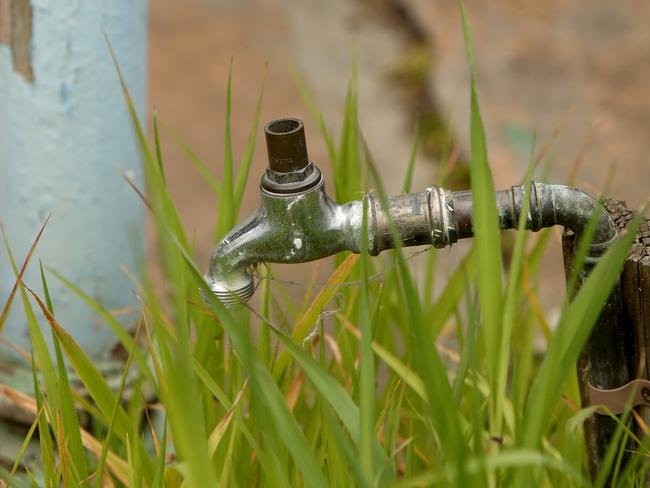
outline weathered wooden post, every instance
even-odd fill
[[[60,272],[109,310],[120,310],[119,319],[130,326],[138,315],[132,287],[121,266],[137,272],[141,266],[144,252],[144,213],[141,203],[123,179],[125,174],[140,183],[141,171],[139,153],[115,69],[108,51],[104,33],[110,39],[140,114],[145,115],[147,21],[145,0],[127,0],[67,2],[19,0],[0,0],[0,217],[16,260],[22,261],[45,218],[51,213],[50,221],[24,280],[31,287],[41,291],[38,260]],[[54,277],[50,277],[49,284],[57,317],[95,362],[99,363],[108,358],[115,344],[114,335],[90,308]],[[4,327],[2,339],[30,352],[30,341],[21,302],[18,298]],[[0,344],[0,380],[15,386],[21,365],[28,364],[9,347]],[[6,300],[16,279],[3,248],[0,252],[0,302]],[[16,409],[12,406],[1,414],[9,415]],[[26,390],[31,388],[28,373]]]
[[[650,358],[647,353],[650,342],[650,220],[644,219],[628,258],[619,282],[614,288],[603,313],[607,317],[593,331],[578,364],[578,376],[583,406],[591,404],[605,404],[613,413],[620,414],[628,403],[634,404],[647,424],[650,419],[650,383],[645,382],[650,378]],[[595,480],[600,470],[602,461],[617,428],[617,422],[603,412],[592,415],[585,423],[585,437],[591,477]],[[604,205],[620,231],[626,228],[635,214],[622,201],[606,200]],[[573,260],[576,243],[574,234],[566,231],[563,236],[563,251],[567,278],[572,275],[574,268]]]

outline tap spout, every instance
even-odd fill
[[[261,205],[255,213],[225,236],[213,252],[206,277],[212,289],[226,305],[250,298],[254,290],[251,268],[259,262],[286,263],[298,263],[316,260],[346,250],[359,253],[362,216],[362,201],[354,201],[339,206],[326,195],[322,177],[316,186],[297,194],[288,195],[261,190]]]

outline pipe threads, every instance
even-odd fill
[[[213,293],[219,300],[223,304],[228,308],[230,308],[241,303],[247,301],[251,298],[255,291],[254,282],[251,280],[247,285],[239,289],[230,290],[220,289],[212,289]]]

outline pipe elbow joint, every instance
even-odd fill
[[[552,225],[560,225],[580,236],[588,232],[593,232],[587,259],[595,262],[612,244],[617,237],[618,232],[615,224],[608,212],[598,200],[584,191],[569,186],[540,183],[534,183],[536,198],[543,220],[544,227]]]

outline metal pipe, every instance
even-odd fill
[[[213,290],[224,303],[233,304],[251,298],[254,288],[251,267],[259,262],[296,263],[316,260],[346,250],[359,254],[363,206],[362,200],[339,205],[327,196],[320,171],[308,160],[302,123],[296,119],[280,119],[265,126],[270,165],[262,179],[260,207],[251,217],[234,229],[218,244],[211,257],[207,278]],[[431,245],[440,248],[453,244],[459,239],[472,237],[472,197],[469,191],[453,192],[433,185],[422,192],[388,197],[385,207],[374,193],[367,194],[369,251],[373,256],[396,245],[389,224],[394,221],[402,246]],[[579,235],[583,233],[595,212],[598,219],[587,259],[588,266],[592,266],[617,237],[616,228],[608,214],[596,199],[577,189],[559,185],[532,183],[525,228],[536,231],[544,227],[561,225]],[[523,185],[496,193],[500,229],[517,228],[526,195]]]
[[[250,268],[259,262],[296,263],[312,261],[343,251],[360,252],[360,243],[363,201],[354,201],[339,205],[328,197],[321,177],[315,187],[291,194],[273,193],[261,187],[261,205],[254,214],[228,234],[217,246],[211,258],[207,277],[215,293],[227,304],[249,299],[253,292],[253,280]],[[453,192],[433,185],[422,192],[388,197],[385,209],[378,197],[372,193],[367,194],[369,251],[373,255],[396,246],[389,224],[393,220],[403,247],[431,244],[438,249],[452,244],[459,239],[472,237],[472,200],[470,191]],[[591,267],[616,238],[617,232],[613,223],[598,201],[579,190],[561,185],[532,183],[529,207],[525,227],[534,231],[559,224],[579,235],[583,233],[595,212],[600,212],[586,263]],[[517,229],[525,193],[524,186],[515,186],[510,189],[496,192],[500,229]]]

